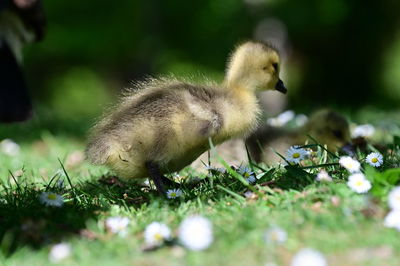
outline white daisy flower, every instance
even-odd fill
[[[43,204],[47,206],[61,207],[64,203],[64,198],[60,195],[57,194],[53,192],[42,192],[39,197],[39,201]]]
[[[332,181],[332,177],[330,176],[329,175],[325,170],[321,170],[317,175],[316,180],[322,182],[330,182]]]
[[[10,139],[5,139],[0,142],[0,150],[5,154],[13,157],[18,155],[20,152],[20,146],[12,140]]]
[[[281,127],[283,126],[277,118],[273,117],[272,118],[268,118],[266,121],[267,125],[269,125],[273,127]]]
[[[375,127],[369,124],[363,124],[365,125],[360,125],[356,127],[352,130],[352,138],[364,137],[365,138],[371,137],[375,132]]]
[[[243,177],[247,178],[254,174],[249,167],[240,166],[238,170],[238,173],[242,175]]]
[[[180,241],[186,248],[197,251],[203,250],[210,246],[213,240],[213,236],[212,225],[208,219],[201,216],[193,216],[185,219],[181,224],[179,228],[179,232],[178,236]]]
[[[306,157],[308,153],[305,149],[301,148],[298,146],[292,146],[287,150],[286,155],[286,159],[288,162],[297,164]]]
[[[49,258],[50,262],[54,263],[58,263],[65,259],[69,257],[71,253],[71,247],[69,244],[65,243],[61,243],[54,245],[50,250],[49,254]]]
[[[375,152],[371,152],[366,158],[366,162],[372,166],[377,167],[381,166],[383,163],[383,156],[379,153]]]
[[[177,188],[178,189],[170,189],[166,192],[167,196],[168,199],[172,199],[180,197],[184,194],[183,193],[181,189]]]
[[[240,174],[244,177],[249,184],[254,184],[256,181],[257,180],[254,174],[254,172],[252,172],[250,168],[242,166],[240,168],[239,166],[238,173]]]
[[[304,125],[308,122],[308,117],[306,115],[302,114],[298,114],[297,116],[296,114],[295,121],[296,125],[299,127],[303,126]]]
[[[157,222],[153,222],[147,226],[144,232],[144,234],[145,242],[150,245],[154,245],[158,246],[162,244],[165,240],[169,240],[171,237],[171,231],[168,226],[162,223]]]
[[[110,217],[105,220],[105,225],[107,229],[108,230],[112,233],[114,234],[118,234],[119,236],[124,237],[127,235],[127,228],[130,222],[128,217],[120,217],[116,216],[118,217]]]
[[[264,238],[267,243],[279,244],[283,244],[287,239],[287,233],[282,228],[278,227],[272,227],[266,231]]]
[[[281,127],[285,125],[294,118],[295,114],[292,110],[288,110],[280,114],[276,117],[268,118],[267,120],[267,124],[274,127]]]
[[[281,127],[288,123],[290,121],[295,117],[295,115],[294,111],[290,110],[288,110],[280,114],[276,117],[267,119],[267,124],[276,127]]]
[[[290,265],[293,266],[327,266],[328,264],[326,259],[322,253],[314,249],[309,248],[305,248],[301,250],[294,256]]]
[[[358,193],[365,193],[370,190],[372,186],[371,185],[370,181],[369,181],[365,178],[364,174],[360,173],[357,173],[350,175],[347,184],[352,190]]]
[[[295,112],[291,110],[288,110],[283,112],[277,116],[277,119],[283,123],[281,124],[285,124],[292,120],[295,116]]]
[[[388,203],[389,207],[393,210],[399,210],[400,212],[400,186],[396,186],[398,187],[393,188],[390,192],[388,196]]]
[[[400,211],[398,210],[394,210],[390,212],[386,215],[386,216],[384,220],[384,226],[390,228],[395,228],[400,231]]]
[[[348,156],[341,156],[339,160],[339,164],[345,168],[351,173],[356,173],[360,171],[360,163],[356,160]]]
[[[249,184],[253,184],[256,183],[257,180],[255,176],[253,175],[246,179],[246,180]]]

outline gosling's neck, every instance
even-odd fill
[[[253,110],[258,112],[255,107],[259,108],[258,107],[258,101],[256,95],[256,85],[251,83],[247,80],[240,79],[232,77],[229,74],[222,85],[227,91],[237,102],[238,107],[242,109],[246,112],[247,111],[251,111]]]
[[[226,114],[226,123],[221,133],[222,135],[232,137],[241,137],[249,135],[257,126],[257,118],[261,112],[255,92],[255,89],[251,89],[244,85],[239,83],[233,83],[228,81],[224,81],[223,86],[224,90],[226,90],[227,96],[232,107],[230,108],[229,113]]]
[[[232,79],[229,79],[229,75],[228,78],[224,81],[223,86],[229,95],[235,100],[235,104],[241,109],[246,112],[247,111],[252,111],[252,110],[256,111],[256,106],[258,109],[258,102],[256,96],[256,87],[246,82],[241,81]]]
[[[230,90],[237,90],[246,91],[255,95],[255,93],[257,89],[257,85],[255,82],[248,79],[242,77],[238,74],[234,73],[231,73],[231,71],[229,71],[223,83],[224,87]]]

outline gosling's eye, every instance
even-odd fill
[[[343,139],[343,133],[339,130],[333,130],[332,132],[334,136],[338,139]]]
[[[274,63],[272,64],[273,66],[275,71],[278,71],[278,63]]]

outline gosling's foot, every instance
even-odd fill
[[[151,161],[149,161],[145,164],[148,171],[150,177],[153,181],[159,194],[165,197],[166,197],[166,192],[167,192],[166,188],[177,188],[181,185],[165,177],[161,172],[158,163]]]
[[[178,188],[182,185],[168,178],[163,175],[162,174],[162,178],[165,185],[170,188]]]

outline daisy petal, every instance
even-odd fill
[[[165,240],[169,240],[171,237],[171,232],[170,228],[166,225],[162,223],[158,222],[153,222],[147,226],[144,233],[145,242],[150,245],[160,246]]]
[[[207,219],[201,216],[193,216],[185,219],[181,224],[179,230],[179,239],[182,244],[189,249],[197,251],[203,250],[207,248],[212,243],[213,239],[213,235],[212,226],[211,222]]]
[[[39,201],[43,204],[47,206],[59,207],[63,206],[64,202],[64,198],[62,196],[52,192],[42,192],[39,197]]]
[[[286,155],[286,159],[288,162],[297,164],[300,163],[301,160],[305,159],[305,158],[308,154],[308,152],[304,149],[297,146],[292,146],[287,150]]]
[[[351,189],[357,193],[364,193],[368,192],[371,188],[372,187],[370,182],[365,178],[364,174],[360,173],[358,173],[350,175],[347,184]]]
[[[366,162],[370,165],[376,167],[377,167],[381,166],[383,163],[383,156],[379,153],[375,152],[371,152],[366,158]]]

